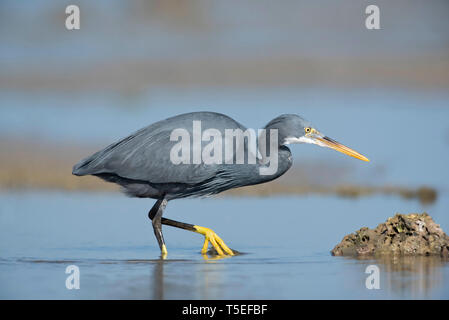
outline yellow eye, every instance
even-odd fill
[[[310,127],[306,127],[308,128],[305,128],[305,133],[308,134],[311,132],[311,128]]]

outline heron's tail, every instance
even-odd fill
[[[74,175],[78,176],[82,176],[90,174],[89,170],[88,165],[90,162],[91,161],[82,160],[73,166],[72,173]]]
[[[72,170],[72,174],[77,176],[81,176],[98,173],[98,168],[96,164],[97,161],[103,152],[104,151],[100,151],[80,161],[76,164],[74,165]]]

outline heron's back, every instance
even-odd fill
[[[175,164],[170,157],[172,149],[179,141],[171,141],[170,136],[175,129],[185,129],[193,140],[193,121],[199,121],[202,131],[209,129],[216,129],[224,135],[226,129],[236,129],[247,130],[241,124],[226,115],[210,112],[194,112],[180,115],[160,121],[143,128],[127,137],[84,159],[74,166],[73,175],[96,175],[108,181],[117,183],[125,187],[127,193],[136,196],[148,196],[157,197],[164,192],[173,192],[177,190],[182,193],[183,188],[202,185],[207,186],[207,182],[218,175],[223,174],[223,168],[218,164],[206,164],[202,162],[197,164]],[[190,153],[192,151],[194,141],[190,141]],[[201,141],[203,147],[208,142]],[[211,190],[203,191],[209,194]]]

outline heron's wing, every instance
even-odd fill
[[[182,183],[195,184],[206,180],[214,176],[219,168],[218,164],[193,164],[194,145],[190,140],[190,164],[175,164],[170,157],[172,149],[180,141],[171,141],[170,136],[175,129],[185,129],[193,140],[193,129],[192,120],[201,121],[202,129],[215,128],[224,134],[225,129],[245,128],[235,121],[224,115],[206,112],[199,112],[182,115],[158,122],[140,130],[83,160],[74,167],[73,173],[77,175],[112,173],[124,178],[145,181],[153,183]]]

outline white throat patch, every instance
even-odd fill
[[[313,144],[323,147],[327,146],[318,140],[315,140],[309,137],[303,136],[300,137],[289,137],[285,138],[284,142],[284,146],[286,144],[300,144],[304,143]]]

